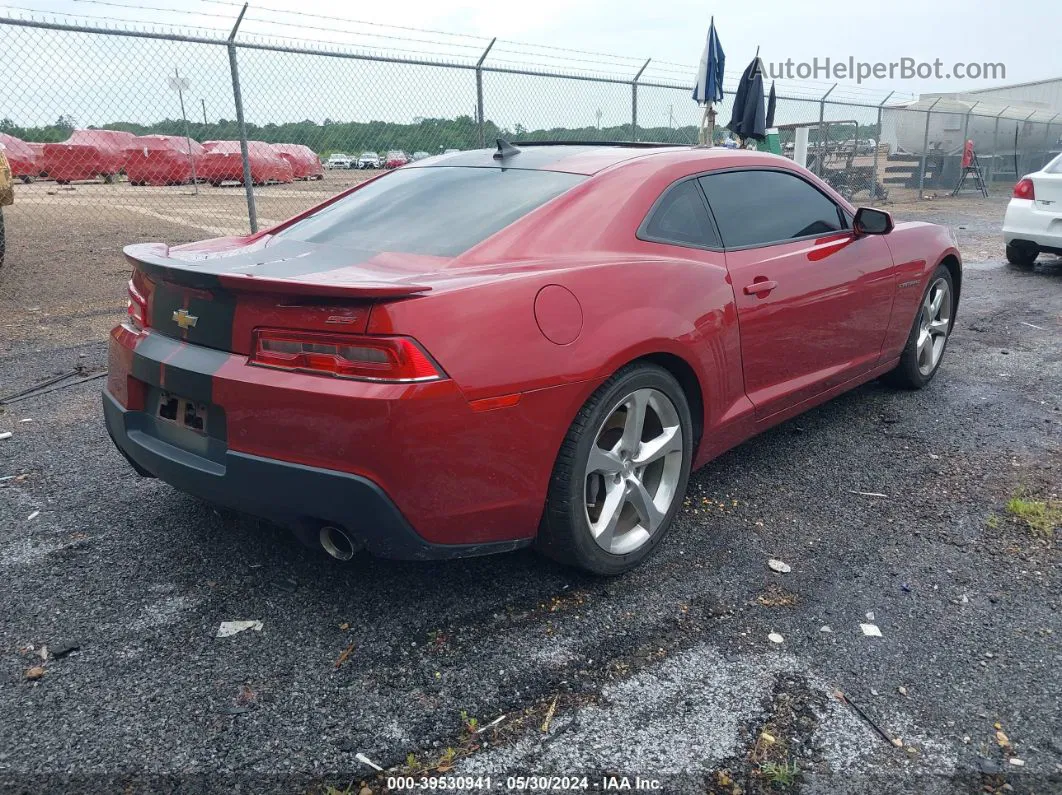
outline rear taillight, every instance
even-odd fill
[[[1023,178],[1015,184],[1012,195],[1015,198],[1032,200],[1035,199],[1035,194],[1034,185],[1031,179],[1027,178]]]
[[[444,377],[443,372],[420,347],[415,341],[404,337],[379,337],[296,332],[260,329],[255,332],[251,364],[355,379],[388,382],[417,382],[437,380]]]
[[[147,300],[134,283],[134,279],[130,279],[128,283],[128,290],[127,313],[128,323],[135,331],[143,331],[148,325]]]

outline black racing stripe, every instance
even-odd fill
[[[152,293],[150,313],[152,328],[162,334],[194,344],[221,350],[231,350],[234,319],[236,310],[236,298],[230,293],[219,288],[208,290],[192,288],[166,281],[158,281]],[[182,315],[186,324],[185,329],[177,322]],[[194,319],[194,325],[187,324]]]
[[[179,280],[181,284],[194,288],[210,290],[218,289],[220,284],[216,272],[206,272],[184,267],[176,268],[134,256],[136,267],[140,270],[152,281],[158,283],[171,277]]]
[[[148,384],[179,396],[209,404],[213,404],[213,377],[228,360],[228,354],[199,346],[186,344],[157,334],[149,334],[137,345],[133,355],[133,376]]]

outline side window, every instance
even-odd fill
[[[687,180],[668,189],[661,200],[653,209],[638,236],[651,241],[705,247],[718,247],[720,243],[714,231],[700,190],[695,180]]]
[[[846,228],[847,224],[838,206],[821,192],[797,176],[780,171],[750,170],[710,174],[700,179],[726,247],[739,247],[771,244],[811,235],[826,234]]]

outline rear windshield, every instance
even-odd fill
[[[346,197],[281,231],[278,237],[320,244],[349,245],[365,250],[411,253],[438,256],[456,256],[585,179],[583,175],[544,171],[494,168],[434,167],[399,169],[364,186]]]
[[[1044,172],[1052,174],[1062,174],[1062,153],[1056,157],[1043,168]]]

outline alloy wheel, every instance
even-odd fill
[[[617,402],[597,432],[584,472],[584,501],[588,526],[598,546],[612,554],[623,555],[640,549],[661,526],[675,499],[683,464],[683,435],[678,411],[665,393],[654,388],[643,388],[630,393]]]
[[[917,346],[917,362],[921,376],[927,376],[935,370],[944,351],[950,327],[952,304],[948,282],[943,278],[938,278],[927,291],[921,308]]]

